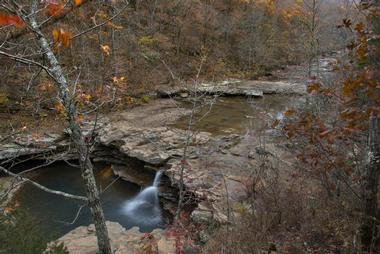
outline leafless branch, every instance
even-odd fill
[[[83,208],[86,207],[87,204],[84,204],[80,206],[74,218],[71,222],[68,222],[56,220],[58,222],[62,223],[66,225],[71,225],[75,224],[75,223],[79,217],[80,214]]]
[[[78,38],[79,37],[96,29],[106,24],[111,21],[117,17],[124,11],[129,7],[129,4],[126,4],[121,10],[114,15],[109,18],[103,22],[99,24],[89,28],[73,36],[72,39]]]
[[[0,171],[2,171],[5,173],[22,181],[25,181],[30,183],[36,187],[46,192],[56,195],[62,196],[66,198],[69,198],[83,201],[87,202],[88,200],[86,197],[82,196],[75,195],[67,193],[61,191],[53,190],[35,182],[27,178],[21,176],[17,174],[13,173],[5,168],[0,166]]]

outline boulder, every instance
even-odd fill
[[[175,240],[167,237],[163,229],[156,229],[149,233],[141,233],[138,227],[134,227],[128,230],[127,230],[118,223],[108,221],[106,222],[110,238],[112,248],[115,254],[141,254],[146,253],[169,254],[175,254]],[[71,231],[57,240],[56,243],[63,243],[66,247],[70,254],[96,254],[98,249],[97,246],[97,242],[94,225],[92,224],[89,226],[81,226]]]

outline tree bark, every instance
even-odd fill
[[[361,240],[364,252],[375,253],[380,250],[380,241],[379,232],[380,226],[379,219],[380,219],[377,202],[378,198],[378,190],[380,171],[380,122],[379,117],[371,117],[370,121],[368,143],[368,159],[365,172],[365,176],[363,190],[364,211],[361,228]]]
[[[89,157],[89,150],[80,126],[76,121],[77,113],[75,102],[75,95],[71,95],[67,79],[60,65],[45,36],[41,31],[36,20],[35,16],[38,5],[38,1],[34,1],[33,11],[30,16],[22,15],[23,19],[28,23],[38,41],[39,45],[44,53],[49,64],[50,73],[54,78],[59,90],[59,96],[63,105],[64,105],[67,119],[71,132],[71,138],[78,152],[82,175],[83,180],[86,187],[86,193],[88,200],[88,205],[91,211],[96,232],[98,243],[99,253],[104,254],[111,254],[112,252],[104,215],[101,205],[98,191],[93,171],[93,166]]]

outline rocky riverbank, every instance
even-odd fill
[[[112,248],[115,254],[138,254],[147,253],[168,254],[172,254],[176,253],[175,244],[175,239],[166,236],[164,230],[160,229],[156,229],[149,233],[141,233],[137,227],[134,227],[128,230],[122,227],[119,223],[106,221],[107,226],[111,242]],[[70,232],[57,240],[58,243],[63,243],[70,254],[97,254],[97,242],[94,225],[92,225],[79,227]]]
[[[191,212],[191,218],[194,223],[202,225],[200,241],[207,241],[212,227],[229,222],[234,215],[234,205],[244,200],[246,194],[246,181],[252,170],[265,161],[277,165],[281,164],[284,171],[288,167],[283,158],[289,156],[286,151],[272,142],[262,143],[262,135],[268,135],[260,131],[216,136],[211,133],[194,130],[191,132],[173,127],[173,123],[184,117],[189,116],[192,112],[173,99],[157,99],[145,105],[134,108],[126,112],[118,112],[102,116],[98,119],[96,129],[93,121],[85,122],[83,126],[88,138],[95,139],[96,143],[90,156],[96,161],[105,161],[113,164],[113,172],[127,181],[133,182],[141,186],[146,186],[146,183],[156,171],[162,170],[168,182],[167,187],[173,189],[167,192],[163,191],[161,198],[174,204],[178,201],[175,193],[180,183],[180,168],[185,167],[183,178],[185,188],[192,200],[195,208]],[[29,159],[40,160],[67,160],[76,158],[75,149],[71,148],[68,135],[47,133],[41,137],[25,136],[16,136],[13,143],[1,144],[0,161],[20,161]],[[268,81],[246,81],[242,82],[229,82],[216,86],[212,84],[199,85],[202,93],[230,96],[239,95],[254,97],[271,96],[268,94],[303,95],[306,91],[306,84],[298,82]],[[81,227],[59,239],[74,253],[93,253],[85,250],[96,248],[94,232],[90,227]],[[129,243],[142,249],[141,234],[134,229],[126,231],[119,225],[110,223],[111,237],[116,250],[120,253],[127,248],[133,249]],[[172,89],[168,94],[162,90],[157,93],[165,97],[177,96],[186,97],[193,95],[191,90],[181,90]],[[132,168],[133,163],[141,164],[141,173]],[[174,214],[175,206],[168,205],[167,210]],[[137,241],[136,245],[128,240],[130,236]],[[162,239],[162,231],[158,234],[157,239]],[[187,160],[183,160],[185,149]],[[127,245],[121,243],[126,241]]]

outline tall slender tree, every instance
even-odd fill
[[[1,14],[3,18],[2,25],[12,25],[20,27],[25,27],[33,35],[36,47],[33,60],[27,57],[21,52],[16,52],[10,47],[5,47],[7,40],[0,47],[0,55],[10,58],[18,62],[32,66],[36,66],[43,69],[54,82],[58,91],[58,100],[66,117],[71,132],[71,140],[77,150],[79,163],[84,184],[86,188],[86,201],[91,212],[96,231],[99,253],[106,254],[111,254],[112,252],[104,214],[101,204],[99,194],[94,175],[92,163],[90,159],[90,149],[88,143],[78,120],[78,113],[75,89],[73,84],[71,84],[52,46],[58,43],[64,46],[68,46],[74,37],[70,34],[62,31],[53,31],[53,37],[55,41],[50,41],[48,37],[42,30],[43,25],[52,19],[60,15],[68,8],[73,8],[78,7],[85,2],[80,0],[70,1],[41,1],[37,0],[27,1],[5,0],[0,3],[0,8],[3,9]],[[88,29],[78,34],[77,37],[81,35],[92,31],[106,23],[104,22]],[[45,189],[42,186],[35,184],[35,186]],[[44,13],[49,15],[45,18]],[[12,174],[4,169],[3,171]],[[125,2],[127,7],[128,1]]]

